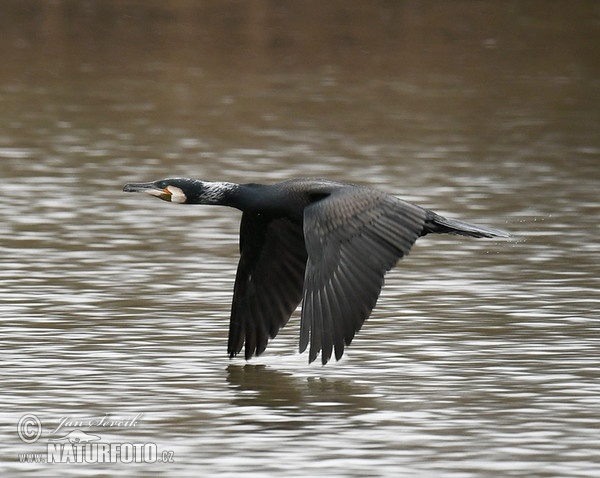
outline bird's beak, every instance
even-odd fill
[[[123,189],[124,192],[143,192],[159,198],[166,201],[171,201],[172,193],[166,188],[162,189],[157,187],[152,181],[148,183],[130,183],[125,185]]]

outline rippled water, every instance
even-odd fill
[[[515,31],[494,30],[514,14],[484,1],[496,19],[488,33],[477,28],[481,12],[466,10],[463,23],[451,28],[440,18],[458,11],[405,5],[347,8],[345,18],[334,5],[319,12],[337,18],[330,37],[319,22],[311,28],[325,46],[316,58],[305,40],[268,22],[309,26],[315,20],[296,7],[237,12],[225,1],[209,15],[183,2],[170,11],[144,2],[131,11],[107,1],[107,10],[48,11],[24,17],[20,8],[36,8],[37,3],[5,3],[4,12],[17,18],[2,40],[15,52],[0,83],[4,114],[0,124],[2,191],[0,198],[0,378],[0,469],[3,475],[108,474],[184,476],[221,475],[482,477],[487,476],[597,476],[600,472],[599,271],[600,101],[597,65],[589,61],[587,43],[598,37],[597,24],[583,22],[580,39],[560,10],[544,18],[518,11],[520,43],[511,43]],[[377,307],[341,361],[322,367],[297,354],[298,314],[258,359],[226,358],[228,317],[237,259],[239,212],[224,208],[179,206],[120,192],[124,182],[178,175],[233,181],[271,182],[297,176],[320,176],[372,185],[448,215],[509,230],[515,237],[508,242],[439,236],[420,239],[409,257],[390,273]],[[78,427],[52,432],[63,418],[85,420],[138,416],[137,426],[81,428],[109,442],[157,443],[157,449],[174,452],[172,464],[19,464],[18,453],[45,452],[48,441]],[[43,435],[36,444],[20,441],[16,422],[28,412],[43,422]],[[95,21],[112,24],[112,41],[84,28]],[[76,19],[84,26],[65,39],[53,29]],[[266,40],[251,28],[257,21],[271,25]],[[149,36],[137,36],[127,22],[147,26]],[[372,39],[373,17],[388,29]],[[226,34],[225,46],[205,42]],[[192,48],[196,30],[205,41]],[[554,40],[566,51],[552,49]]]

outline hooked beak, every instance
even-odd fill
[[[129,183],[124,186],[123,189],[124,192],[143,192],[159,198],[166,201],[170,202],[172,194],[167,188],[162,189],[157,187],[156,184],[152,182],[146,183]]]

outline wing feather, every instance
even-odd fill
[[[300,350],[304,351],[310,342],[309,362],[315,360],[320,351],[322,364],[326,364],[334,350],[336,359],[342,356],[345,345],[349,345],[375,305],[384,282],[385,273],[394,266],[399,259],[407,254],[423,229],[426,213],[424,209],[391,196],[368,189],[357,187],[336,189],[327,197],[308,206],[304,213],[304,234],[308,259],[305,276],[301,325]]]
[[[245,358],[249,359],[254,355],[260,355],[265,349],[270,338],[274,338],[280,329],[284,326],[302,298],[302,291],[307,254],[305,248],[302,224],[285,218],[271,218],[258,214],[244,212],[240,228],[240,259],[236,276],[230,323],[228,349],[229,356],[234,357],[245,347]]]

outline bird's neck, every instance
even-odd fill
[[[202,181],[202,186],[197,195],[187,202],[192,203],[214,205],[224,205],[229,206],[238,193],[239,191],[240,185],[234,183],[224,182],[210,182]]]
[[[281,197],[277,196],[272,186],[252,183],[244,184],[240,184],[225,182],[208,182],[202,181],[202,185],[197,195],[189,200],[188,203],[215,205],[222,205],[236,208],[242,211],[263,212],[276,208],[281,201]]]
[[[221,182],[215,183],[206,183],[207,187],[204,196],[205,203],[223,205],[233,207],[245,212],[248,211],[264,211],[273,206],[273,202],[272,193],[272,187],[268,185],[250,183],[244,184],[240,184]],[[206,202],[207,198],[210,202]]]

